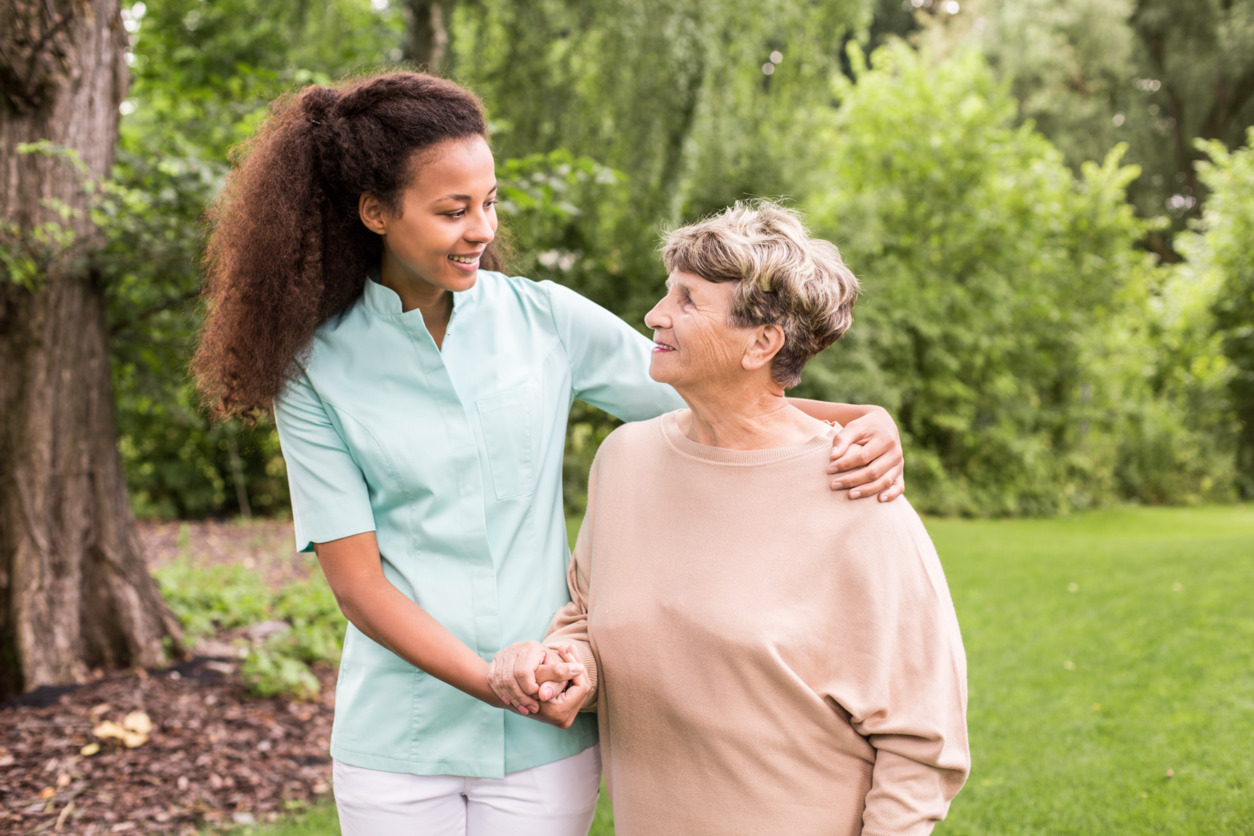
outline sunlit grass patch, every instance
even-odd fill
[[[940,831],[949,834],[1151,834],[1254,833],[1254,642],[1254,506],[1185,509],[1129,509],[1048,520],[982,521],[933,520],[927,523],[942,556],[961,621],[969,662],[970,702],[968,713],[975,770]]]

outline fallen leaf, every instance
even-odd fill
[[[151,732],[153,725],[147,713],[142,711],[134,711],[125,716],[123,721],[123,725],[126,729],[139,734],[146,735]]]

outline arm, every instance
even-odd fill
[[[966,780],[970,764],[966,723],[966,666],[958,624],[941,566],[928,536],[916,514],[905,502],[875,509],[880,512],[850,535],[861,552],[842,564],[837,605],[844,611],[832,622],[841,645],[822,693],[844,710],[853,729],[874,747],[875,758],[863,816],[863,836],[924,836],[946,815],[950,802]]]
[[[684,402],[670,386],[656,382],[648,374],[652,342],[617,316],[568,288],[549,282],[541,282],[547,292],[555,330],[564,350],[570,369],[574,396],[624,421],[648,419],[684,407]]]
[[[488,664],[391,583],[384,574],[376,539],[373,531],[317,544],[314,548],[323,571],[344,615],[366,636],[427,673],[493,706],[505,707],[488,685]]]
[[[568,567],[567,583],[571,601],[557,612],[551,622],[544,641],[549,646],[569,645],[573,648],[588,674],[591,690],[583,704],[583,710],[595,710],[599,675],[599,662],[592,648],[589,631],[589,621],[591,601],[590,584],[594,535],[596,530],[597,508],[599,489],[599,473],[602,457],[598,451],[589,472],[586,509]]]
[[[830,403],[805,399],[789,398],[791,404],[812,417],[841,425],[842,429],[834,439],[829,474],[837,474],[832,483],[832,490],[849,489],[848,499],[855,499],[876,495],[880,502],[889,502],[904,494],[904,458],[898,429],[890,414],[880,406]]]
[[[568,586],[573,601],[559,609],[550,625],[544,644],[533,642],[520,642],[498,651],[490,666],[489,684],[500,700],[525,715],[538,714],[537,719],[567,728],[581,709],[594,710],[596,699],[597,665],[587,633],[587,574],[580,570],[577,556],[571,559],[568,570]],[[582,525],[575,554],[585,539]],[[591,514],[591,492],[588,509]]]
[[[305,374],[289,382],[275,404],[275,416],[289,477],[298,550],[314,550],[343,613],[363,634],[422,670],[492,705],[502,706],[487,685],[487,664],[385,577],[382,566],[368,484],[332,415]]]
[[[653,381],[648,374],[651,341],[627,325],[622,319],[561,285],[542,282],[548,292],[555,329],[569,359],[575,396],[625,421],[647,419],[685,406],[671,387]],[[874,495],[887,502],[904,493],[904,463],[899,435],[893,418],[882,407],[835,404],[803,399],[789,399],[793,405],[817,419],[843,425],[834,442],[830,472],[841,474],[833,482],[833,490],[850,489],[849,499]]]

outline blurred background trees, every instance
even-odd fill
[[[258,125],[269,99],[295,86],[414,58],[475,89],[488,105],[517,273],[569,284],[640,326],[664,279],[656,250],[658,232],[749,196],[784,198],[805,212],[814,231],[836,242],[867,288],[850,334],[808,370],[800,395],[882,403],[897,415],[906,442],[911,500],[924,511],[978,515],[1037,514],[1123,502],[1181,503],[1254,496],[1254,261],[1254,172],[1248,129],[1254,122],[1254,0],[1201,0],[1184,9],[1168,0],[961,0],[781,0],[768,7],[725,0],[534,0],[333,0],[327,3],[174,0],[127,4],[133,84],[124,104],[114,185],[97,209],[110,243],[103,258],[120,440],[131,498],[139,514],[177,517],[284,512],[287,499],[282,460],[271,427],[211,426],[197,407],[185,370],[196,325],[201,212],[223,180],[230,148]],[[587,461],[610,421],[579,406],[571,426],[567,496],[578,511]]]

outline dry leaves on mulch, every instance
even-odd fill
[[[29,834],[196,833],[206,826],[264,822],[329,794],[330,769],[328,747],[333,709],[334,671],[328,667],[317,672],[323,695],[314,702],[246,698],[235,659],[201,657],[168,670],[105,678],[80,686],[41,689],[0,707],[0,834]],[[239,560],[258,544],[257,527],[237,530],[199,526],[192,533],[196,560]],[[120,738],[96,736],[106,721],[143,730],[145,717],[152,726],[146,735],[131,731],[131,749]],[[151,546],[156,529],[144,530],[152,564],[169,558],[168,550]],[[273,568],[285,575],[291,570],[279,558]],[[211,548],[204,548],[207,532],[215,537]]]
[[[329,790],[328,744],[332,713],[329,695],[309,704],[277,699],[245,699],[243,686],[230,661],[201,658],[167,671],[105,680],[67,690],[42,689],[0,709],[0,833],[196,833],[204,824],[240,824],[273,819],[285,811],[324,796]],[[120,739],[95,737],[92,730],[107,719],[122,725],[131,712],[143,712],[153,724],[145,742],[128,749]],[[329,669],[321,677],[325,696],[334,691]]]

